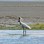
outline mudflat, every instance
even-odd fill
[[[33,18],[37,18],[40,19],[41,22],[44,22],[44,2],[0,2],[0,16],[15,16],[19,17],[17,16],[26,17],[30,17],[32,21]],[[28,18],[28,20],[29,20],[29,19]]]

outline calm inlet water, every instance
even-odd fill
[[[44,30],[27,30],[27,35],[26,36],[22,36],[22,34],[23,30],[0,30],[0,44],[44,44]]]

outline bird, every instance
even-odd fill
[[[26,24],[27,23],[22,22],[22,18],[20,17],[18,17],[18,21],[23,29],[23,36],[27,35],[26,34],[26,29],[31,29],[31,27]]]

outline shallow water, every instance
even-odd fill
[[[27,35],[26,36],[22,36],[22,32],[24,31],[21,30],[0,30],[0,44],[44,44],[44,30],[27,30]]]

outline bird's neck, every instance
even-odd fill
[[[20,24],[21,26],[21,21],[19,22]]]

